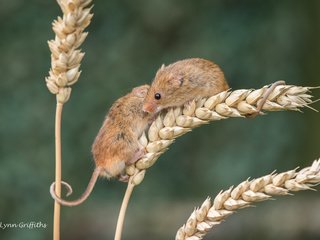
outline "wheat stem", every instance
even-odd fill
[[[195,209],[187,221],[178,231],[175,240],[200,240],[206,235],[208,231],[218,225],[237,210],[243,208],[250,206],[254,203],[271,199],[272,196],[285,195],[290,195],[290,192],[306,190],[313,190],[312,187],[320,183],[320,158],[314,161],[311,166],[305,168],[298,171],[296,169],[280,173],[272,173],[262,177],[249,181],[248,179],[241,183],[235,187],[230,187],[227,191],[222,191],[217,195],[213,201],[208,197],[199,208]]]
[[[133,173],[132,177],[131,175],[128,182],[127,187],[122,203],[119,213],[116,229],[115,236],[114,240],[121,240],[121,236],[122,234],[125,217],[126,212],[129,201],[133,191],[134,187],[140,184],[142,181],[144,177],[145,172],[144,170],[140,171],[137,169],[135,169],[135,173]]]
[[[50,92],[56,95],[57,106],[56,106],[55,129],[55,181],[56,185],[55,190],[58,197],[61,195],[61,121],[63,105],[65,103],[69,100],[71,92],[71,85],[78,81],[80,74],[80,63],[84,55],[79,49],[78,49],[88,34],[84,30],[89,24],[93,15],[90,13],[91,7],[88,7],[92,0],[57,0],[58,3],[63,13],[63,17],[58,17],[57,20],[54,20],[52,26],[56,36],[54,40],[50,40],[48,43],[51,53],[51,68],[49,72],[49,76],[46,79],[46,84]],[[53,238],[55,240],[60,240],[60,205],[56,202],[54,203]]]
[[[135,186],[130,180],[127,185],[127,187],[122,203],[119,214],[117,222],[116,230],[114,240],[121,240],[121,236],[122,234],[124,222],[126,212],[128,204],[134,188]]]
[[[55,178],[56,186],[55,191],[58,197],[62,196],[61,195],[61,119],[62,115],[63,105],[62,103],[57,103],[56,107],[55,124]],[[54,204],[54,220],[53,239],[55,240],[59,240],[60,238],[60,206],[61,205],[56,202]]]

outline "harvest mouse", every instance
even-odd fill
[[[55,182],[51,183],[50,192],[53,198],[59,203],[66,206],[75,206],[80,204],[86,200],[90,194],[99,176],[103,176],[108,178],[119,177],[123,174],[126,166],[133,163],[142,157],[145,153],[145,149],[139,142],[139,138],[147,127],[150,116],[146,113],[142,111],[142,104],[149,88],[149,84],[134,88],[130,93],[119,99],[113,104],[106,117],[103,124],[96,137],[93,144],[92,149],[93,156],[96,166],[91,178],[85,191],[80,198],[72,201],[65,200],[58,197],[55,192]],[[69,192],[67,196],[72,192],[71,186],[64,182],[61,183],[68,188]]]
[[[181,60],[167,66],[163,65],[157,72],[144,101],[143,107],[143,111],[150,113],[156,113],[165,108],[171,107],[180,106],[193,99],[200,97],[208,97],[229,89],[229,87],[225,79],[224,74],[218,65],[208,60],[197,58],[192,58],[190,59]]]

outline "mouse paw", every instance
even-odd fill
[[[148,124],[150,125],[155,121],[159,114],[160,113],[153,113],[155,114],[151,114],[150,119],[149,117]]]
[[[124,175],[120,175],[118,178],[119,181],[124,182],[125,182],[125,183],[129,181],[130,176],[126,174],[122,174]]]
[[[133,164],[138,160],[143,157],[146,153],[146,149],[143,147],[140,148],[136,151],[134,155],[127,163],[127,165],[129,165]]]

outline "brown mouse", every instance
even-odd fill
[[[139,138],[147,127],[150,116],[146,113],[142,111],[142,104],[149,88],[149,84],[134,88],[130,93],[119,99],[113,104],[108,113],[103,124],[96,137],[92,146],[92,152],[96,167],[85,191],[80,198],[72,201],[65,200],[58,197],[55,192],[55,182],[51,183],[50,192],[53,198],[59,203],[66,206],[75,206],[80,204],[86,200],[90,194],[99,176],[103,176],[108,178],[119,177],[123,174],[126,166],[133,163],[142,157],[145,153],[144,147],[140,145]],[[67,197],[72,191],[71,186],[64,182],[61,183],[68,188],[68,192]]]
[[[229,89],[229,87],[225,79],[224,74],[218,65],[208,60],[197,58],[193,58],[189,59],[181,60],[167,66],[162,65],[162,66],[157,72],[144,101],[143,107],[143,111],[150,113],[156,113],[166,108],[171,107],[180,106],[193,99],[200,97],[208,97]]]

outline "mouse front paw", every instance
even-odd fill
[[[122,174],[124,175],[120,175],[118,178],[119,181],[126,183],[129,181],[130,176],[126,174]]]
[[[146,154],[146,149],[143,147],[140,148],[135,152],[133,157],[128,161],[127,165],[129,165],[133,164],[141,158]]]

